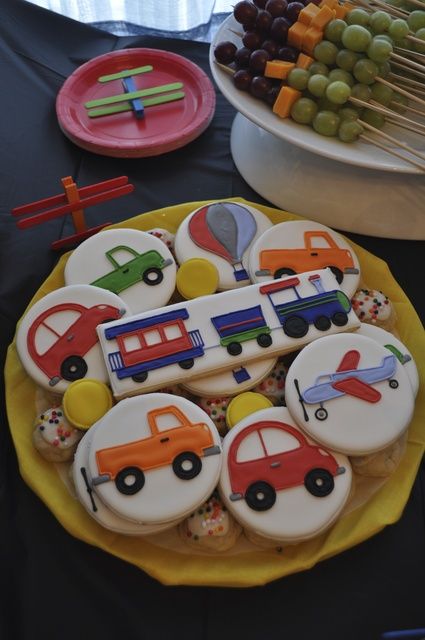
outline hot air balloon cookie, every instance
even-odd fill
[[[247,269],[247,265],[250,248],[260,235],[272,226],[270,220],[260,211],[252,207],[234,202],[214,202],[201,207],[188,215],[179,227],[175,237],[175,252],[179,265],[192,258],[204,258],[217,267],[219,274],[218,290],[226,290],[245,286],[251,282]]]

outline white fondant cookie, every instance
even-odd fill
[[[180,264],[192,258],[203,258],[209,260],[217,267],[219,274],[219,290],[226,290],[244,286],[250,283],[247,267],[249,251],[255,241],[264,231],[272,226],[270,220],[260,211],[244,204],[229,202],[215,202],[201,207],[187,216],[180,225],[175,236],[175,252],[177,259]]]
[[[147,535],[155,533],[171,527],[179,522],[157,525],[148,525],[134,522],[120,517],[108,508],[102,501],[96,491],[92,486],[88,468],[88,455],[94,433],[97,427],[95,425],[84,437],[79,444],[74,459],[72,467],[73,484],[77,495],[81,503],[89,514],[92,517],[102,526],[112,531],[126,535]]]
[[[350,297],[354,294],[358,285],[360,276],[360,266],[354,251],[346,240],[338,233],[326,226],[319,223],[307,220],[281,222],[269,229],[258,238],[252,247],[249,258],[249,272],[253,282],[259,282],[312,270],[330,267],[334,273],[342,290]]]
[[[149,233],[133,229],[111,229],[102,231],[87,239],[74,250],[66,263],[64,275],[66,284],[88,284],[108,290],[120,296],[128,306],[132,314],[166,305],[175,289],[176,267],[174,259],[170,251],[161,240]]]
[[[46,410],[37,417],[33,434],[33,443],[35,447],[46,460],[53,462],[64,462],[72,459],[76,449],[77,445],[83,434],[82,432],[72,426],[68,421],[61,406],[57,406]]]
[[[203,549],[220,552],[225,551],[233,547],[242,530],[241,526],[235,520],[223,504],[218,494],[214,493],[211,497],[179,525],[180,534],[184,542],[195,549]]]
[[[396,320],[396,316],[394,308],[389,298],[382,292],[377,290],[364,288],[356,291],[352,298],[352,306],[354,311],[361,321],[361,322],[371,324],[382,328],[390,332],[394,328]]]
[[[351,485],[351,468],[348,460],[344,455],[325,449],[305,436],[293,420],[285,407],[273,407],[255,413],[242,420],[230,430],[223,440],[223,462],[219,485],[220,494],[228,509],[242,525],[260,536],[280,541],[295,542],[308,539],[321,533],[335,521],[349,497]]]
[[[86,377],[106,382],[108,378],[96,331],[97,325],[122,317],[129,309],[118,296],[108,291],[88,285],[74,285],[58,289],[48,294],[32,306],[24,316],[17,331],[17,348],[20,359],[29,376],[41,386],[56,393],[63,393],[72,381]]]
[[[245,366],[236,368],[235,370],[224,371],[214,375],[192,379],[182,383],[182,385],[193,394],[207,398],[213,398],[224,395],[229,396],[235,395],[250,389],[259,384],[270,374],[276,363],[276,358],[261,360],[251,362]]]
[[[363,323],[355,333],[371,338],[391,351],[403,365],[411,384],[415,398],[419,388],[419,377],[417,367],[412,355],[403,343],[391,333],[380,327],[371,324]]]
[[[339,289],[335,277],[329,269],[309,272],[263,284],[251,285],[243,288],[198,298],[134,316],[97,328],[110,376],[111,386],[116,398],[157,390],[168,385],[181,382],[183,368],[185,382],[228,370],[232,371],[238,383],[247,379],[247,366],[251,362],[268,359],[297,350],[306,344],[326,334],[352,330],[359,327],[360,322],[352,310],[349,298]]]
[[[156,524],[183,519],[211,495],[217,482],[221,463],[220,437],[215,426],[202,409],[185,398],[157,393],[124,400],[111,409],[97,424],[89,451],[89,472],[93,486],[104,503],[119,516],[137,522]]]
[[[414,397],[411,384],[402,364],[393,353],[370,338],[353,333],[326,337],[304,348],[291,365],[286,381],[285,394],[287,407],[298,424],[313,438],[324,445],[350,455],[363,455],[383,449],[399,438],[410,423],[414,408]]]
[[[166,229],[157,227],[149,230],[146,232],[152,235],[161,240],[172,253],[174,249],[174,243],[175,235]]]

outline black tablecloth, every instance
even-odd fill
[[[194,638],[240,637],[248,640],[264,638],[374,640],[385,630],[425,627],[425,530],[424,508],[425,468],[420,471],[401,519],[370,540],[311,569],[254,589],[165,587],[135,567],[71,537],[21,478],[2,400],[1,407],[0,454],[0,575],[3,597],[0,607],[0,638],[33,640],[89,638],[115,639]],[[2,365],[18,321],[33,294],[51,271],[59,256],[49,249],[51,242],[72,232],[69,216],[20,232],[10,212],[13,207],[60,192],[60,178],[71,174],[80,186],[126,174],[135,186],[133,194],[91,210],[90,225],[109,220],[117,222],[139,213],[183,202],[242,196],[248,200],[268,204],[247,185],[235,169],[230,153],[229,139],[234,110],[218,92],[215,116],[208,129],[196,140],[184,148],[154,159],[114,159],[85,152],[71,143],[59,129],[55,113],[55,96],[66,78],[82,63],[105,52],[130,47],[150,47],[170,50],[187,57],[208,72],[208,45],[189,41],[143,37],[119,38],[16,0],[2,0],[0,18],[0,262],[0,331]],[[390,269],[423,318],[423,243],[372,238],[349,234],[352,239],[388,262]]]

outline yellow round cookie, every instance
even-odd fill
[[[177,272],[176,279],[176,287],[182,297],[188,300],[203,296],[212,294],[216,292],[219,284],[219,275],[217,267],[212,263],[206,259],[202,258],[193,258],[182,263]]]
[[[260,393],[247,391],[236,396],[230,401],[226,411],[226,421],[229,429],[246,417],[257,411],[274,406],[270,399]]]
[[[95,379],[86,379],[77,380],[71,383],[66,390],[63,399],[63,409],[66,417],[71,424],[76,427],[83,430],[87,430],[104,415],[113,405],[112,393],[107,385]]]

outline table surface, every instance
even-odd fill
[[[301,639],[378,640],[385,630],[423,627],[425,623],[423,588],[425,572],[425,466],[421,467],[401,519],[366,542],[311,569],[256,589],[165,587],[135,567],[71,537],[21,479],[2,400],[1,407],[0,450],[0,580],[5,582],[6,606],[0,607],[0,638],[22,640],[86,637],[108,639],[206,638],[235,634],[248,640],[273,636]],[[246,184],[233,165],[229,144],[230,128],[236,111],[218,92],[215,116],[208,129],[190,145],[160,157],[139,159],[114,159],[85,152],[71,143],[59,130],[54,109],[55,97],[63,82],[79,65],[100,54],[128,47],[148,47],[171,50],[192,60],[208,73],[208,47],[205,43],[147,37],[118,37],[45,11],[21,0],[3,0],[0,27],[1,118],[0,123],[0,327],[2,367],[17,324],[28,302],[55,265],[59,256],[50,250],[51,242],[72,232],[69,216],[51,221],[30,230],[18,231],[10,212],[13,207],[60,192],[60,178],[71,174],[80,186],[126,174],[135,186],[133,194],[90,210],[90,225],[122,221],[136,214],[184,202],[241,196],[253,202],[268,204]],[[421,289],[424,247],[422,242],[389,240],[346,234],[356,242],[386,261],[423,320],[425,307]]]

